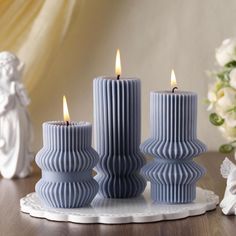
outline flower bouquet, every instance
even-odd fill
[[[207,103],[209,104],[208,108],[212,113],[208,116],[211,123],[215,126],[217,126],[227,140],[228,142],[220,146],[219,151],[225,153],[229,153],[235,150],[236,146],[236,38],[224,40],[221,45],[216,51],[216,60],[220,67],[218,71],[211,72],[212,77],[215,77],[215,82],[209,87]]]

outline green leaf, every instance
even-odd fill
[[[232,61],[228,63],[224,66],[228,68],[232,68],[236,67],[236,61]]]
[[[224,123],[224,119],[215,113],[211,113],[209,116],[209,120],[212,124],[216,126],[220,126]]]
[[[225,77],[224,73],[220,72],[222,73],[217,73],[217,77],[221,80],[223,81]]]
[[[228,113],[232,112],[236,112],[236,106],[235,106],[232,108],[227,110],[227,112],[230,112]]]
[[[231,153],[234,149],[234,147],[230,144],[224,144],[220,146],[219,151],[222,153]]]
[[[223,71],[216,74],[216,75],[219,80],[223,83],[226,83],[230,80],[229,75],[229,71]]]

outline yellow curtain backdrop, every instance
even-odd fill
[[[27,88],[30,92],[35,87],[39,79],[43,77],[56,54],[65,36],[72,19],[74,8],[79,4],[79,0],[0,0],[0,50],[3,51],[7,50],[15,53],[25,64],[24,81]]]

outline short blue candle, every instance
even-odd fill
[[[196,196],[196,182],[204,173],[204,169],[193,161],[193,157],[197,156],[206,150],[206,146],[197,139],[196,131],[197,123],[197,94],[190,92],[151,92],[150,101],[151,138],[145,141],[140,147],[143,152],[154,157],[154,161],[147,164],[143,167],[142,171],[147,180],[151,182],[151,196],[154,201],[169,203],[187,203],[193,201]]]
[[[95,143],[96,149],[99,155],[99,161],[96,167],[97,175],[95,178],[99,184],[99,192],[103,197],[110,198],[127,198],[139,196],[144,190],[146,185],[146,181],[140,173],[140,169],[145,163],[144,157],[139,148],[140,143],[141,123],[141,84],[139,79],[128,79],[120,78],[120,79],[105,77],[101,77],[94,80],[93,84],[94,92],[94,114],[95,136]]]
[[[43,125],[43,147],[36,156],[36,163],[42,170],[42,177],[36,185],[36,192],[43,203],[47,206],[61,208],[76,208],[89,205],[97,193],[98,191],[98,183],[92,178],[92,168],[98,163],[98,155],[95,150],[91,147],[92,131],[92,124],[85,122],[76,123],[71,121],[68,125],[64,122],[45,122]]]

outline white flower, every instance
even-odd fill
[[[208,97],[207,95],[208,100],[210,103],[207,109],[208,111],[212,109],[214,105],[217,100],[217,96],[215,90],[215,85],[214,85],[210,87],[208,93]]]
[[[224,123],[227,127],[228,128],[232,128],[236,127],[236,114],[235,110],[236,106],[236,90],[230,87],[226,87],[221,89],[220,89],[217,94],[217,96],[218,100],[216,101],[215,106],[217,113],[225,120]]]
[[[231,86],[235,89],[236,89],[236,69],[233,69],[230,73],[229,75],[230,79],[230,83],[229,81],[230,85]]]
[[[234,111],[232,111],[228,113],[225,117],[225,122],[227,126],[231,128],[235,128],[236,126],[236,112]]]
[[[236,92],[233,88],[227,87],[220,89],[217,93],[218,101],[217,99],[216,105],[216,109],[219,114],[224,118],[230,109],[234,108],[236,104]]]
[[[219,129],[222,133],[225,138],[229,141],[234,141],[236,137],[236,128],[229,127],[225,124],[221,126],[220,125]]]
[[[220,66],[224,66],[231,61],[236,60],[236,39],[234,38],[230,39],[227,39],[222,42],[221,46],[217,49],[216,50],[216,59],[218,63]]]

